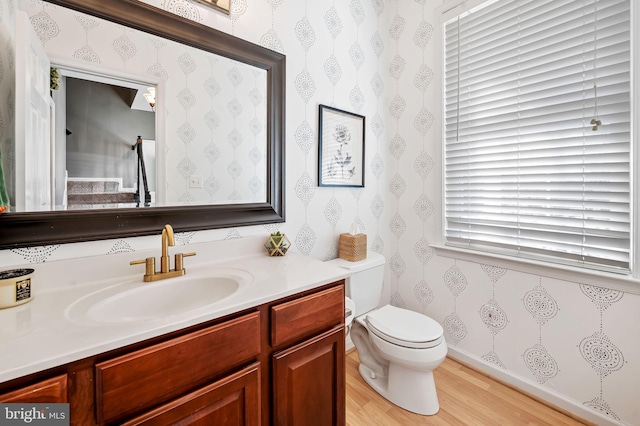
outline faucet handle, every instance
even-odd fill
[[[195,256],[197,252],[192,252],[188,253],[181,253],[175,254],[175,270],[177,271],[184,270],[183,259],[185,257]]]
[[[155,274],[155,259],[154,257],[150,257],[145,259],[132,261],[131,260],[130,265],[145,264],[146,266],[145,270],[144,281],[151,281],[150,277],[154,276]]]

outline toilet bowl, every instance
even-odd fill
[[[364,261],[350,262],[340,259],[331,260],[337,265],[351,270],[352,274],[346,279],[347,296],[355,306],[356,316],[347,330],[360,358],[359,372],[367,384],[381,395],[396,405],[412,412],[424,415],[432,415],[438,412],[439,406],[433,374],[433,370],[439,366],[446,357],[447,347],[440,324],[427,316],[420,313],[388,305],[377,308],[383,281],[384,257],[376,253],[370,253]]]
[[[361,360],[359,371],[365,381],[380,394],[393,403],[409,411],[424,415],[432,415],[440,411],[433,372],[445,359],[447,352],[447,347],[444,340],[442,328],[437,322],[426,316],[418,313],[389,305],[356,318],[352,326],[350,334]],[[383,313],[382,318],[377,318],[379,313]],[[381,333],[380,328],[387,330]]]

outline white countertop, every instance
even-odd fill
[[[0,383],[88,357],[240,311],[347,277],[349,271],[290,251],[285,257],[269,257],[261,245],[267,238],[252,237],[240,239],[170,248],[170,254],[195,251],[198,256],[185,258],[186,278],[220,270],[240,270],[252,279],[247,285],[225,299],[205,307],[163,318],[119,323],[101,323],[82,320],[69,309],[77,300],[110,286],[130,282],[134,285],[142,281],[144,265],[129,266],[129,262],[151,256],[159,257],[159,246],[157,252],[144,251],[31,265],[23,265],[35,269],[32,285],[34,295],[33,300],[21,306],[0,310]],[[167,279],[162,282],[180,284],[181,277]]]

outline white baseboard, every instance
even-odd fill
[[[448,356],[471,366],[521,390],[537,397],[557,407],[573,413],[583,419],[595,423],[600,426],[622,426],[625,424],[587,408],[577,401],[571,399],[560,393],[553,390],[542,387],[537,383],[525,378],[516,375],[484,361],[476,356],[454,347],[448,346]]]

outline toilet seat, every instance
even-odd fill
[[[443,330],[439,323],[427,316],[410,310],[400,308],[390,305],[385,305],[384,307],[368,313],[365,319],[368,329],[382,339],[393,344],[404,347],[418,349],[424,349],[431,348],[438,345],[442,342]]]

